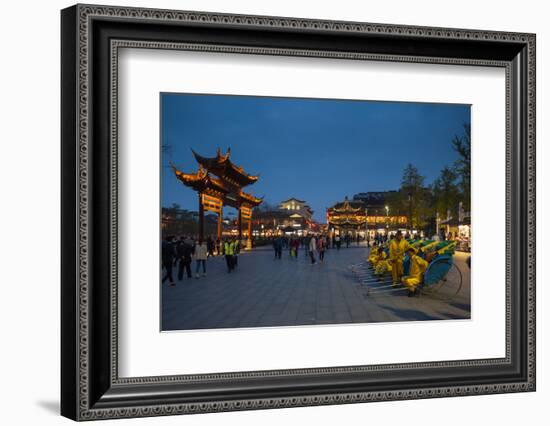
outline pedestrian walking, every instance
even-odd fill
[[[317,242],[317,249],[319,253],[319,260],[322,262],[324,262],[324,257],[326,246],[326,241],[324,236],[320,236]]]
[[[224,254],[225,256],[228,273],[230,273],[233,271],[234,267],[233,263],[234,243],[232,240],[227,240],[224,244]]]
[[[179,263],[178,266],[178,279],[180,282],[183,278],[184,270],[186,273],[188,278],[192,278],[191,269],[191,264],[192,260],[193,248],[183,236],[178,243],[176,247],[176,252]]]
[[[234,243],[233,262],[233,269],[235,269],[238,265],[238,257],[240,253],[241,244],[239,239],[234,239]]]
[[[206,275],[206,262],[208,255],[208,249],[207,245],[203,241],[199,239],[194,251],[194,255],[196,263],[196,270],[195,272],[197,280],[199,277],[199,272],[201,264],[202,264],[203,273],[203,277],[207,276]]]
[[[292,247],[294,252],[294,255],[297,260],[298,257],[300,244],[300,240],[297,238],[295,238],[292,243]]]
[[[166,275],[162,279],[163,284],[168,278],[170,287],[175,285],[172,274],[172,270],[175,259],[175,251],[173,241],[173,236],[169,236],[162,241],[161,250],[162,265],[166,271]]]
[[[207,249],[208,256],[213,257],[214,255],[214,249],[215,245],[214,241],[210,235],[207,239],[206,245]]]
[[[273,246],[275,255],[275,259],[281,259],[282,255],[282,250],[283,242],[281,237],[275,237],[273,240]]]
[[[317,244],[315,236],[312,236],[309,241],[309,246],[308,246],[310,258],[311,258],[311,265],[314,265],[316,262],[316,255],[315,257],[317,250]]]

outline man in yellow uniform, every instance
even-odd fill
[[[391,265],[388,259],[386,253],[381,247],[378,259],[375,265],[375,275],[381,276],[385,274],[387,272],[391,271]]]
[[[401,231],[397,231],[394,239],[390,243],[389,251],[390,265],[391,263],[392,281],[394,286],[399,284],[403,275],[403,263],[405,252],[408,250],[409,246],[408,242],[403,238]]]
[[[233,258],[235,249],[235,244],[233,240],[227,240],[224,245],[224,252],[228,271],[229,274],[234,268],[234,262]]]
[[[402,277],[402,282],[409,290],[409,296],[413,296],[415,293],[418,286],[423,282],[424,274],[429,264],[428,262],[416,254],[416,250],[413,248],[409,248],[407,252],[409,256],[410,260],[410,266],[409,275]]]
[[[382,250],[383,252],[382,247],[374,247],[370,249],[370,250],[368,261],[371,265],[374,268],[379,260],[380,258],[380,253]]]

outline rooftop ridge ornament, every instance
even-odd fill
[[[234,185],[241,186],[246,186],[255,183],[259,178],[259,176],[250,174],[244,171],[244,168],[233,163],[230,159],[231,150],[228,148],[225,154],[221,154],[220,148],[218,148],[215,157],[205,157],[197,153],[195,150],[191,149],[196,161],[211,173],[229,182]]]
[[[221,148],[219,146],[217,149],[217,155],[219,159],[223,159],[223,161],[229,160],[230,157],[231,151],[230,147],[227,148],[226,153],[224,156],[221,152]]]

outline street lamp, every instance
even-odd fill
[[[386,204],[385,208],[386,212],[386,233],[388,233],[389,223],[389,208]]]

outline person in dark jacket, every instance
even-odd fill
[[[240,239],[234,238],[233,241],[234,245],[233,258],[233,269],[235,269],[238,265],[238,257],[240,253],[241,248],[241,244],[239,240]]]
[[[192,278],[191,269],[192,256],[194,248],[190,243],[183,238],[181,238],[176,248],[176,253],[179,261],[178,276],[178,281],[183,279],[184,270],[185,270],[188,278]]]
[[[283,242],[281,237],[275,237],[273,240],[273,246],[275,255],[275,259],[281,259],[282,252]]]
[[[292,240],[292,244],[294,251],[294,253],[297,260],[298,257],[299,250],[300,244],[300,242],[298,238],[296,238]]]
[[[214,241],[211,236],[209,236],[206,243],[207,251],[209,257],[213,257],[214,255],[214,251],[215,245]]]
[[[161,250],[162,266],[166,271],[166,275],[162,279],[163,284],[168,278],[170,287],[175,285],[172,274],[172,269],[176,255],[173,242],[173,236],[167,236],[162,242]]]

